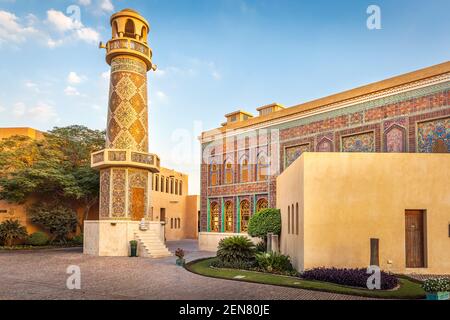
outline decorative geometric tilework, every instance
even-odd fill
[[[146,66],[144,62],[135,59],[127,58],[114,58],[111,64],[110,96],[109,103],[107,138],[107,148],[116,149],[126,149],[144,152],[148,152],[148,138],[147,134],[148,130],[147,87],[147,83]]]
[[[333,148],[332,147],[332,142],[331,140],[327,138],[323,138],[318,144],[317,147],[317,151],[320,152],[332,152]]]
[[[109,209],[110,187],[110,170],[108,169],[106,170],[102,170],[100,173],[100,189],[99,210],[100,218],[108,218],[109,216]]]
[[[125,195],[126,181],[126,173],[125,169],[113,169],[112,172],[112,217],[117,218],[126,216],[125,201],[126,193]]]
[[[285,168],[286,168],[293,163],[296,159],[300,157],[303,152],[307,152],[311,150],[309,144],[304,144],[302,145],[293,146],[289,147],[286,147],[285,152]]]
[[[425,153],[445,153],[450,152],[450,117],[445,118],[437,119],[434,120],[420,123],[417,124],[418,130],[418,152]]]
[[[388,152],[398,153],[407,151],[406,150],[406,130],[400,126],[394,125],[386,131],[385,136],[385,151]]]
[[[368,133],[363,133],[345,137],[342,137],[342,152],[375,152],[375,137],[374,132],[366,132]]]

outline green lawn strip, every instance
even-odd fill
[[[419,283],[415,282],[403,277],[399,277],[400,284],[400,288],[396,290],[371,290],[354,288],[326,282],[303,280],[298,278],[257,272],[240,270],[211,268],[210,264],[214,257],[209,259],[199,260],[188,263],[185,267],[192,272],[201,275],[210,277],[226,279],[237,281],[243,281],[274,285],[335,293],[360,296],[375,298],[392,299],[421,299],[425,297],[425,294]],[[233,277],[238,276],[245,276],[245,278],[237,279]]]

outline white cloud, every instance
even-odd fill
[[[101,0],[100,7],[103,11],[110,12],[114,11],[114,6],[111,0]]]
[[[63,44],[63,40],[62,39],[56,40],[51,39],[53,38],[49,38],[47,41],[47,46],[52,49],[59,46]]]
[[[106,71],[102,73],[101,72],[101,77],[104,79],[109,80],[110,78],[110,71]]]
[[[37,106],[32,107],[27,110],[27,117],[40,122],[58,121],[56,112],[55,112],[53,107],[47,104],[42,102],[38,102]]]
[[[0,105],[0,113],[4,112],[5,110],[6,112],[6,108]]]
[[[68,96],[79,96],[80,94],[78,90],[74,87],[70,86],[68,86],[64,89],[64,93]]]
[[[67,16],[63,13],[61,11],[57,11],[52,9],[47,11],[47,21],[57,29],[58,31],[63,32],[75,30],[83,27],[83,26],[80,21],[78,21]]]
[[[40,91],[39,88],[37,84],[31,81],[28,80],[25,82],[25,86],[30,89],[36,92],[37,93],[41,92]]]
[[[162,77],[166,75],[166,71],[162,69],[157,69],[154,73],[154,75],[158,77]]]
[[[55,29],[61,33],[70,33],[76,38],[83,41],[96,44],[100,38],[100,34],[92,28],[84,26],[81,22],[70,17],[65,15],[63,12],[51,9],[47,11],[47,22],[52,25]],[[56,41],[51,38],[47,43],[48,46],[52,48],[62,43],[61,39]]]
[[[79,39],[89,43],[94,43],[94,44],[98,43],[100,38],[100,34],[92,28],[84,27],[75,31],[78,38]]]
[[[24,42],[27,38],[29,36],[36,33],[38,31],[34,27],[30,26],[26,26],[21,24],[18,17],[12,13],[6,11],[0,10],[0,44],[3,42],[8,42],[19,43]]]
[[[80,5],[87,6],[91,4],[91,0],[78,0],[78,2]]]
[[[165,93],[161,91],[157,91],[156,93],[156,97],[159,101],[164,103],[168,101],[168,97]]]
[[[216,80],[220,80],[222,78],[221,74],[217,71],[213,71],[211,75],[212,75],[212,77]]]
[[[85,80],[86,80],[86,78],[85,76],[81,76],[76,73],[76,72],[73,71],[69,73],[67,77],[67,82],[70,84],[75,85],[80,83]]]

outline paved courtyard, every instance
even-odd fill
[[[94,257],[83,255],[80,249],[66,249],[59,250],[0,252],[0,299],[145,299],[177,299],[181,300],[198,299],[202,300],[211,299],[248,299],[252,300],[283,299],[363,299],[342,295],[297,289],[201,277],[175,265],[175,257],[171,257],[160,259],[138,258]],[[179,247],[185,249],[187,261],[212,255],[211,253],[198,251],[196,241],[185,240],[185,241],[167,243],[172,252]],[[67,277],[66,270],[69,265],[78,265],[81,270],[81,290],[70,290],[66,288]]]

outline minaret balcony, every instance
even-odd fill
[[[116,56],[121,55],[131,55],[141,59],[146,63],[148,70],[152,70],[153,66],[151,61],[152,57],[152,50],[145,43],[129,38],[123,37],[109,40],[106,45],[106,60],[108,64],[111,64],[112,59]]]
[[[91,167],[97,170],[110,167],[131,167],[148,170],[154,173],[160,172],[160,159],[157,155],[148,153],[131,150],[115,149],[105,149],[100,151],[92,153],[91,156]]]

